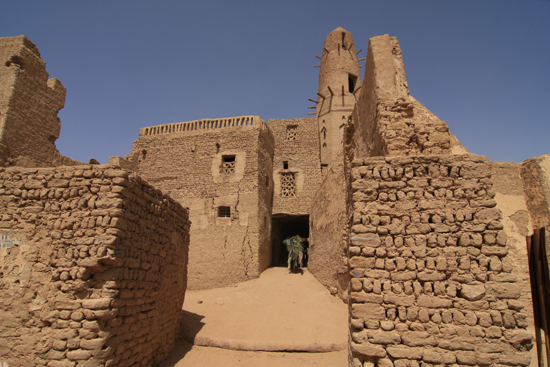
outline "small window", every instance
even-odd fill
[[[269,187],[269,176],[266,175],[265,181],[266,187],[270,188]]]
[[[282,197],[287,197],[296,196],[295,174],[293,173],[286,173],[281,175],[281,193]]]
[[[355,89],[357,81],[357,76],[350,74],[348,74],[348,82],[349,92],[352,93],[356,90]]]
[[[283,169],[288,169],[289,167],[288,161],[283,161]]]
[[[297,138],[297,126],[295,125],[290,125],[288,126],[287,127],[287,140],[296,140]]]
[[[218,207],[218,217],[230,217],[231,215],[231,211],[230,207],[225,206],[222,206]]]
[[[220,169],[221,173],[228,174],[234,173],[235,171],[235,164],[236,162],[235,155],[225,155],[227,156],[222,156],[222,164]]]

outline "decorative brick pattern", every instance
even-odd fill
[[[284,197],[288,197],[295,196],[296,194],[296,185],[295,174],[293,173],[285,173],[281,174],[281,195]]]

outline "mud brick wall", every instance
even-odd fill
[[[320,283],[330,290],[331,294],[336,294],[343,300],[347,302],[348,296],[349,278],[347,264],[347,250],[349,239],[348,204],[347,185],[344,170],[344,161],[341,152],[326,170],[324,178],[313,200],[310,210],[310,245],[308,251],[308,269]]]
[[[62,164],[67,165],[73,165],[81,163],[61,155],[56,149],[55,141],[59,136],[61,124],[57,116],[58,111],[64,107],[66,88],[56,78],[48,79],[49,74],[45,69],[45,63],[41,58],[37,47],[28,39],[24,36],[0,38],[0,166],[13,165],[31,167],[49,167]]]
[[[255,278],[272,262],[269,238],[271,230],[271,204],[273,190],[272,163],[274,145],[273,138],[265,122],[255,115],[223,119],[194,121],[144,128],[140,129],[140,138],[134,142],[133,150],[126,158],[136,165],[140,175],[183,205],[189,208],[192,222],[188,277],[190,289],[203,289],[221,287]],[[228,156],[234,156],[235,170],[230,173],[221,172],[222,160]],[[230,208],[228,216],[220,216],[220,207]]]
[[[186,277],[189,225],[187,210],[134,174],[109,166],[85,166],[35,169],[0,168],[0,210],[1,214],[0,281],[0,362],[13,366],[148,366],[162,360],[171,349],[178,332],[186,285]]]
[[[355,107],[352,114],[356,132],[355,138],[357,151],[356,155],[361,157],[374,156],[401,156],[423,154],[469,153],[449,131],[448,126],[409,94],[402,52],[397,38],[384,35],[369,39],[363,84]]]
[[[318,124],[316,118],[302,118],[300,119],[270,119],[268,125],[273,134],[275,141],[275,147],[273,159],[273,178],[274,182],[273,207],[273,213],[298,214],[307,214],[315,194],[321,182],[321,166],[319,152]],[[295,173],[295,196],[283,196],[281,190],[281,176],[287,173]],[[289,138],[288,128],[295,130],[295,139]],[[284,168],[283,162],[287,162],[288,168]]]
[[[350,345],[352,366],[393,366],[492,365],[525,366],[530,364],[530,350],[533,346],[533,332],[526,330],[532,310],[526,306],[515,265],[508,256],[510,249],[507,233],[503,230],[502,215],[494,198],[490,166],[486,158],[473,155],[450,155],[355,159],[352,167],[353,221],[349,251],[350,287]]]

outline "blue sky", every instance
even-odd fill
[[[264,119],[306,117],[318,86],[317,55],[321,54],[324,39],[334,28],[341,26],[353,34],[357,48],[364,58],[369,37],[385,34],[398,37],[402,50],[411,94],[448,124],[452,133],[473,153],[487,155],[490,159],[520,162],[530,157],[550,153],[550,0],[475,0],[447,1],[394,0],[378,1],[357,0],[201,1],[77,1],[5,1],[0,14],[0,37],[26,34],[38,47],[52,77],[58,78],[68,89],[65,107],[59,114],[62,124],[61,134],[56,144],[61,153],[84,162],[93,157],[104,163],[112,156],[129,153],[141,127],[206,118],[258,115]]]

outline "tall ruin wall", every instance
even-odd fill
[[[274,182],[273,209],[273,214],[307,214],[315,194],[321,182],[320,145],[316,118],[302,118],[300,119],[270,119],[268,125],[274,137],[275,143],[273,162],[273,178]]]
[[[420,103],[410,96],[404,67],[402,53],[397,38],[385,35],[371,38],[368,47],[364,78],[358,100],[352,115],[355,125],[356,154],[361,157],[376,156],[396,156],[400,155],[469,153],[449,131],[448,126]]]
[[[134,174],[109,166],[85,166],[31,169],[19,168],[0,168],[1,245],[0,250],[0,306],[2,317],[0,324],[0,362],[10,366],[147,366],[162,361],[172,348],[179,329],[186,285],[187,257],[190,224],[187,210]]]
[[[13,165],[31,167],[48,167],[60,165],[73,165],[81,163],[60,154],[55,147],[55,141],[59,136],[61,124],[57,116],[58,111],[64,107],[66,88],[56,78],[48,79],[49,74],[45,69],[45,63],[41,58],[37,47],[23,35],[15,37],[0,38],[0,108],[0,166]]]
[[[308,271],[334,295],[347,302],[348,298],[349,277],[347,251],[349,238],[348,215],[348,185],[345,179],[344,162],[341,152],[325,171],[323,180],[314,198],[310,208],[310,237],[308,253]]]
[[[270,265],[271,257],[270,237],[271,229],[271,198],[273,190],[272,161],[274,146],[273,138],[266,124],[258,116],[179,123],[141,129],[140,135],[127,159],[136,164],[138,172],[149,182],[161,189],[190,210],[190,218],[192,222],[188,277],[190,289],[199,289],[221,287],[254,278]]]
[[[526,258],[525,250],[511,247],[508,232],[504,230],[502,212],[497,206],[491,175],[491,168],[486,158],[473,155],[429,156],[357,159],[353,162],[352,179],[354,213],[349,254],[351,281],[350,305],[352,366],[360,366],[374,364],[386,366],[448,365],[491,365],[526,366],[530,364],[529,350],[533,347],[533,333],[526,330],[531,314],[529,285],[513,260],[514,255]]]

